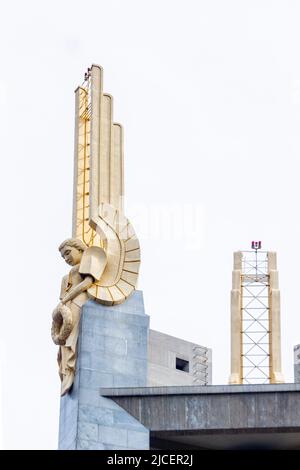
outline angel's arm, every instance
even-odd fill
[[[82,282],[81,282],[74,287],[70,289],[64,297],[62,298],[61,303],[64,304],[71,300],[72,300],[80,294],[84,292],[88,289],[90,288],[94,281],[93,277],[89,275],[87,275]]]

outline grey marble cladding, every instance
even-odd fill
[[[149,431],[140,422],[130,415],[111,399],[100,396],[99,389],[103,387],[143,387],[147,385],[147,370],[149,318],[144,311],[142,291],[136,291],[123,304],[111,307],[101,305],[93,301],[89,301],[83,306],[82,310],[78,348],[77,370],[74,384],[71,392],[61,399],[59,438],[59,449],[99,449],[149,449]]]

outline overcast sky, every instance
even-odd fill
[[[61,277],[69,271],[56,249],[60,242],[71,235],[73,158],[74,90],[82,81],[86,68],[95,62],[104,67],[104,91],[114,95],[114,119],[123,124],[125,132],[125,177],[126,213],[136,228],[142,247],[142,269],[139,284],[144,293],[146,313],[150,315],[152,328],[213,348],[213,384],[227,383],[230,370],[230,293],[233,250],[248,249],[252,239],[262,240],[263,248],[277,251],[282,305],[281,310],[283,370],[287,382],[293,381],[293,346],[300,342],[299,272],[300,260],[299,176],[300,134],[300,4],[296,1],[155,0],[11,1],[2,5],[0,23],[1,185],[1,299],[0,358],[0,438],[4,449],[57,449],[60,387],[56,361],[57,349],[50,338],[51,314],[58,301]]]

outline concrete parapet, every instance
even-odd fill
[[[140,421],[145,426],[150,429],[150,444],[152,448],[161,449],[300,449],[300,384],[268,384],[266,385],[235,385],[159,387],[111,389],[101,390],[102,394],[112,399]]]

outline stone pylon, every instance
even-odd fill
[[[280,296],[277,266],[277,257],[275,252],[256,252],[245,252],[239,251],[234,253],[234,263],[232,275],[231,306],[231,372],[229,380],[229,384],[256,383],[284,383],[281,367],[281,343],[280,320]]]

